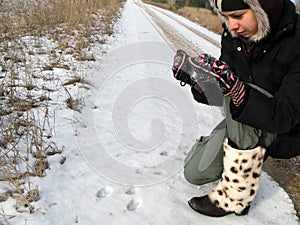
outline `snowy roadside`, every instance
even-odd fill
[[[164,40],[140,7],[133,0],[128,0],[124,8],[121,19],[116,25],[116,37],[107,46],[107,53],[100,57],[95,55],[97,61],[82,69],[91,85],[79,84],[82,88],[80,94],[84,100],[84,107],[74,113],[65,107],[55,108],[55,135],[52,140],[64,149],[63,156],[67,158],[63,164],[59,163],[62,156],[57,154],[49,158],[50,169],[46,171],[46,176],[41,178],[36,177],[31,180],[33,186],[38,185],[40,192],[40,201],[34,202],[35,214],[17,213],[14,208],[14,201],[10,199],[0,205],[6,214],[9,223],[14,224],[136,224],[224,224],[232,225],[249,224],[299,224],[293,210],[293,206],[287,194],[273,181],[267,175],[263,174],[261,188],[248,216],[241,217],[231,216],[217,219],[201,216],[188,208],[186,201],[193,196],[206,194],[215,184],[210,184],[200,187],[196,187],[186,182],[182,174],[183,159],[198,135],[206,135],[222,118],[219,109],[195,104],[187,88],[181,88],[173,78],[170,70],[174,51]],[[53,99],[66,99],[67,95],[62,89]],[[78,91],[77,86],[68,86],[69,92]],[[96,45],[92,52],[96,53],[100,51]]]

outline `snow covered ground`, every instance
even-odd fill
[[[50,167],[44,178],[32,178],[33,186],[37,185],[40,191],[40,200],[34,203],[35,214],[17,213],[14,208],[12,199],[0,204],[0,206],[7,215],[11,215],[10,224],[46,225],[93,224],[106,225],[125,224],[152,225],[179,224],[268,225],[299,224],[290,197],[263,172],[260,190],[247,216],[239,217],[232,215],[222,218],[211,218],[195,213],[186,203],[191,197],[205,195],[215,184],[209,184],[199,187],[190,184],[182,177],[183,160],[196,139],[201,135],[207,135],[222,118],[221,109],[196,104],[191,95],[188,87],[181,88],[177,81],[173,79],[171,69],[174,51],[160,34],[158,27],[154,26],[150,16],[132,0],[127,0],[121,18],[116,25],[116,34],[107,47],[107,54],[99,56],[95,55],[98,60],[88,72],[92,88],[84,92],[85,106],[80,113],[62,108],[56,111],[55,128],[56,134],[54,141],[64,146],[63,154],[67,159],[64,164],[60,164],[61,155],[56,155],[49,158]],[[204,40],[197,42],[197,46],[217,57],[219,53]],[[178,32],[182,32],[189,38],[189,33],[182,28],[178,28]],[[183,23],[188,23],[182,17],[175,17]],[[191,33],[191,41],[196,43],[195,37]]]

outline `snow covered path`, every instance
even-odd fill
[[[172,77],[171,68],[174,50],[165,40],[159,27],[155,26],[148,13],[133,0],[127,0],[121,19],[117,26],[116,40],[110,44],[108,51],[95,66],[91,81],[94,88],[87,92],[84,108],[81,113],[76,112],[72,115],[63,109],[57,114],[56,141],[65,145],[67,160],[62,166],[57,162],[60,156],[51,157],[51,168],[44,178],[34,178],[33,183],[38,185],[41,192],[41,199],[34,204],[36,211],[33,215],[19,214],[11,220],[12,224],[45,225],[93,224],[106,225],[148,225],[185,224],[260,225],[299,225],[290,197],[263,172],[261,187],[248,215],[240,217],[233,215],[222,218],[210,218],[196,213],[187,206],[187,201],[192,197],[206,194],[216,184],[209,184],[199,187],[189,184],[184,178],[182,172],[184,158],[198,136],[207,135],[222,118],[221,109],[196,104],[191,95],[188,87],[182,88]],[[198,41],[197,47],[217,56],[217,51],[204,41]],[[177,33],[183,32],[187,38],[189,34],[181,27]],[[196,41],[194,35],[191,34],[191,42]],[[159,11],[155,11],[156,15],[161,15]]]

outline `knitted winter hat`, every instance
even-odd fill
[[[233,11],[238,10],[251,8],[242,0],[214,0],[215,7],[220,11]]]
[[[214,5],[215,8],[221,18],[225,23],[228,27],[228,25],[226,21],[224,21],[224,17],[218,12],[225,10],[230,11],[228,10],[248,9],[248,8],[252,9],[256,17],[258,24],[258,31],[254,36],[250,37],[250,40],[255,41],[255,42],[260,40],[267,36],[270,31],[271,28],[269,18],[273,18],[274,13],[277,9],[281,13],[283,6],[282,7],[283,1],[284,0],[272,0],[272,4],[268,4],[270,0],[210,0],[212,5]],[[237,35],[233,30],[231,33],[233,37],[236,37]],[[272,7],[272,9],[268,8]]]

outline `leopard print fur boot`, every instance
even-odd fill
[[[224,164],[224,169],[221,180],[215,188],[206,196],[193,198],[189,201],[189,205],[198,212],[210,216],[217,216],[215,217],[224,216],[233,213],[237,215],[243,215],[247,214],[251,203],[253,200],[259,188],[260,178],[265,152],[264,148],[259,146],[250,150],[241,150],[231,147],[228,143],[228,139],[225,139],[224,144],[224,156],[223,160]]]

